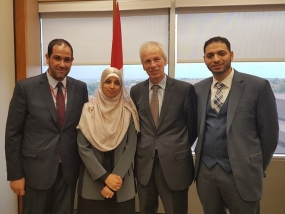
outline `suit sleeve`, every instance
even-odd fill
[[[187,109],[186,114],[188,115],[185,115],[188,119],[187,126],[188,124],[188,129],[189,141],[192,147],[197,137],[197,104],[194,86],[192,85],[189,86],[185,99],[185,107],[183,108]]]
[[[134,93],[134,88],[132,87],[130,91],[130,96],[132,100],[136,106],[137,107],[135,98]]]
[[[77,139],[79,154],[87,170],[91,176],[93,180],[97,180],[98,179],[106,173],[106,171],[94,154],[92,147],[92,146],[79,129],[78,132]]]
[[[275,97],[270,86],[269,82],[266,80],[262,86],[260,91],[258,103],[257,108],[257,126],[261,142],[262,149],[263,155],[263,166],[265,171],[269,164],[273,154],[277,146],[278,140],[279,127],[278,122],[278,117]]]
[[[22,162],[22,138],[23,140],[25,122],[27,114],[27,109],[26,102],[27,98],[25,94],[24,89],[20,83],[17,83],[14,89],[14,92],[10,103],[7,120],[6,126],[5,139],[5,153],[6,157],[7,175],[7,180],[11,181],[20,179],[24,177],[23,167]]]
[[[135,129],[133,120],[131,120],[127,133],[127,137],[125,147],[113,170],[113,173],[122,177],[120,178],[123,178],[126,174],[134,160],[135,150],[136,152],[137,140],[137,135]]]
[[[86,83],[84,83],[84,103],[88,102],[89,98],[88,100],[88,92]]]

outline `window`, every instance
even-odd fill
[[[178,9],[170,1],[150,0],[151,7],[145,5],[141,8],[135,7],[121,10],[121,17],[124,63],[124,80],[129,91],[131,86],[148,78],[140,62],[138,49],[142,43],[149,40],[158,41],[164,45],[166,51],[171,54],[175,53],[175,57],[171,57],[165,70],[171,76],[194,84],[202,79],[212,76],[203,61],[203,46],[205,41],[214,36],[222,36],[228,38],[232,45],[235,56],[232,65],[238,71],[248,73],[268,79],[275,94],[278,109],[280,130],[279,135],[279,143],[275,154],[285,154],[285,49],[280,47],[285,47],[285,27],[279,23],[285,23],[285,7],[280,6],[245,6],[233,7],[229,6],[221,7],[192,7],[184,8],[180,1],[176,0]],[[111,53],[112,29],[112,12],[102,10],[91,12],[82,10],[70,12],[49,12],[45,11],[41,13],[42,33],[43,63],[48,43],[55,38],[63,38],[69,41],[74,49],[74,61],[70,76],[86,82],[88,86],[88,91],[90,96],[94,95],[102,71],[109,66]],[[146,4],[142,1],[137,2],[129,1],[120,5]],[[169,29],[175,29],[175,36],[172,36],[173,32],[169,32]],[[90,5],[95,4],[104,4],[101,2],[90,2]],[[48,67],[43,64],[43,72]],[[176,15],[170,14],[176,10]],[[85,4],[79,2],[75,4]]]

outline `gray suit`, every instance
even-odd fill
[[[80,172],[78,187],[78,194],[86,199],[97,200],[105,200],[101,193],[101,191],[106,184],[100,179],[106,172],[106,171],[102,165],[103,163],[103,153],[91,145],[79,129],[78,137],[78,141],[79,153],[83,161]],[[135,188],[133,168],[133,162],[137,143],[137,135],[135,130],[133,121],[132,121],[122,141],[119,145],[114,151],[114,168],[112,173],[120,176],[123,180],[123,184],[121,188],[116,192],[117,202],[121,202],[129,200],[134,198],[135,194]]]
[[[39,190],[45,190],[51,187],[54,183],[57,176],[59,164],[59,156],[58,151],[61,150],[62,162],[62,168],[64,180],[68,184],[75,182],[78,177],[80,158],[78,152],[76,140],[77,133],[76,128],[78,124],[83,104],[88,101],[88,97],[86,84],[67,76],[67,103],[65,121],[61,130],[58,129],[57,122],[57,114],[46,73],[40,75],[22,80],[17,83],[15,87],[13,96],[11,100],[7,121],[6,130],[5,148],[6,154],[8,180],[10,181],[25,178],[26,186]]]
[[[152,175],[153,168],[156,150],[159,161],[167,186],[173,191],[183,190],[188,189],[194,178],[194,169],[191,148],[196,138],[196,104],[194,88],[191,84],[167,77],[164,99],[162,105],[157,129],[156,129],[149,106],[149,79],[132,87],[130,94],[137,108],[139,115],[141,127],[141,131],[138,137],[138,143],[135,162],[135,167],[136,177],[139,183],[144,186],[148,184]]]
[[[254,76],[241,73],[235,71],[230,92],[228,96],[228,103],[226,127],[227,135],[227,150],[232,170],[234,180],[240,197],[245,201],[256,201],[260,200],[262,193],[262,182],[264,173],[269,164],[278,142],[278,118],[275,99],[274,95],[268,81]],[[195,168],[195,177],[197,178],[202,163],[201,159],[205,133],[206,109],[212,80],[212,76],[194,85],[197,98],[198,120],[198,141],[195,150],[196,157]]]

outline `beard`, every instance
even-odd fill
[[[207,65],[208,69],[214,74],[218,74],[217,75],[226,73],[231,70],[231,63],[222,65],[221,64],[221,68],[219,69],[214,69],[210,66]]]

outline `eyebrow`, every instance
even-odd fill
[[[57,57],[67,59],[72,59],[72,57],[63,57],[59,55],[53,55],[53,57]]]
[[[206,55],[211,54],[219,53],[224,52],[228,52],[225,50],[219,50],[215,52],[213,51],[206,53]]]

